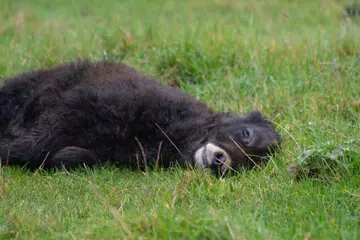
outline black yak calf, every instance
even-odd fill
[[[105,162],[142,168],[158,164],[163,167],[168,167],[174,163],[212,170],[222,174],[231,169],[237,169],[241,167],[251,167],[265,160],[269,153],[276,149],[280,142],[280,137],[269,122],[256,110],[243,115],[215,112],[194,98],[174,88],[165,86],[154,80],[121,63],[83,61],[64,65],[48,70],[38,70],[26,73],[7,79],[0,90],[0,155],[2,164],[26,166],[31,169],[42,167],[46,169],[63,167],[72,168],[84,164],[88,166]]]

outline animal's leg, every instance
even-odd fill
[[[71,169],[76,167],[85,165],[87,166],[91,166],[99,162],[94,153],[89,150],[82,148],[73,146],[69,146],[64,148],[59,151],[46,162],[46,167],[49,168],[61,168],[63,167],[67,169]]]
[[[30,132],[23,134],[19,137],[14,139],[0,139],[0,153],[1,163],[4,165],[14,165],[25,166],[29,169],[35,169],[41,166],[46,167],[46,162],[52,159],[58,151],[65,147],[63,143],[70,143],[74,141],[67,136],[56,134],[57,128],[53,132],[52,129],[40,128],[36,128]]]
[[[28,168],[33,169],[39,167],[43,161],[43,160],[47,158],[47,154],[45,149],[43,149],[41,144],[37,144],[37,140],[33,137],[29,136],[23,136],[25,137],[15,139],[11,141],[7,140],[2,140],[0,143],[0,159],[2,165],[17,165],[22,166],[27,165]]]
[[[95,154],[88,150],[81,148],[72,146],[63,148],[58,150],[54,147],[46,149],[44,147],[41,143],[30,137],[26,137],[19,139],[17,139],[11,142],[0,142],[0,157],[2,165],[13,165],[26,166],[30,169],[35,169],[40,167],[49,168],[57,168],[64,167],[68,169],[78,166],[84,165],[91,166],[98,162]]]

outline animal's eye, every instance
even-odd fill
[[[250,137],[250,133],[249,129],[244,129],[242,132],[243,137],[246,139]]]
[[[255,134],[254,130],[252,128],[248,128],[244,127],[235,134],[235,139],[240,142],[244,145],[248,146],[249,145],[253,142],[255,138],[254,139]]]

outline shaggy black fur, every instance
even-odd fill
[[[90,166],[96,163],[101,163],[109,161],[113,163],[134,166],[152,166],[157,162],[166,168],[175,162],[181,165],[194,164],[194,152],[207,142],[212,142],[224,148],[233,157],[232,167],[248,166],[253,164],[238,147],[240,146],[246,153],[260,156],[252,158],[258,161],[280,142],[280,138],[271,125],[257,110],[242,116],[212,111],[206,106],[192,97],[174,88],[162,85],[154,80],[121,63],[83,61],[64,65],[48,70],[39,70],[26,73],[7,79],[0,90],[0,155],[2,164],[26,166],[31,169],[40,167],[51,168],[64,166],[70,168],[85,164]],[[253,130],[255,136],[249,143],[242,135],[245,128]],[[232,136],[239,146],[228,137]]]

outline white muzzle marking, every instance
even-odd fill
[[[217,154],[221,153],[225,156],[225,160],[222,165],[221,169],[222,172],[227,170],[231,165],[232,160],[231,158],[225,150],[219,147],[212,143],[207,143],[206,145],[202,147],[197,150],[194,156],[195,162],[195,166],[200,169],[205,169],[210,168],[213,163],[214,159],[216,159]]]

